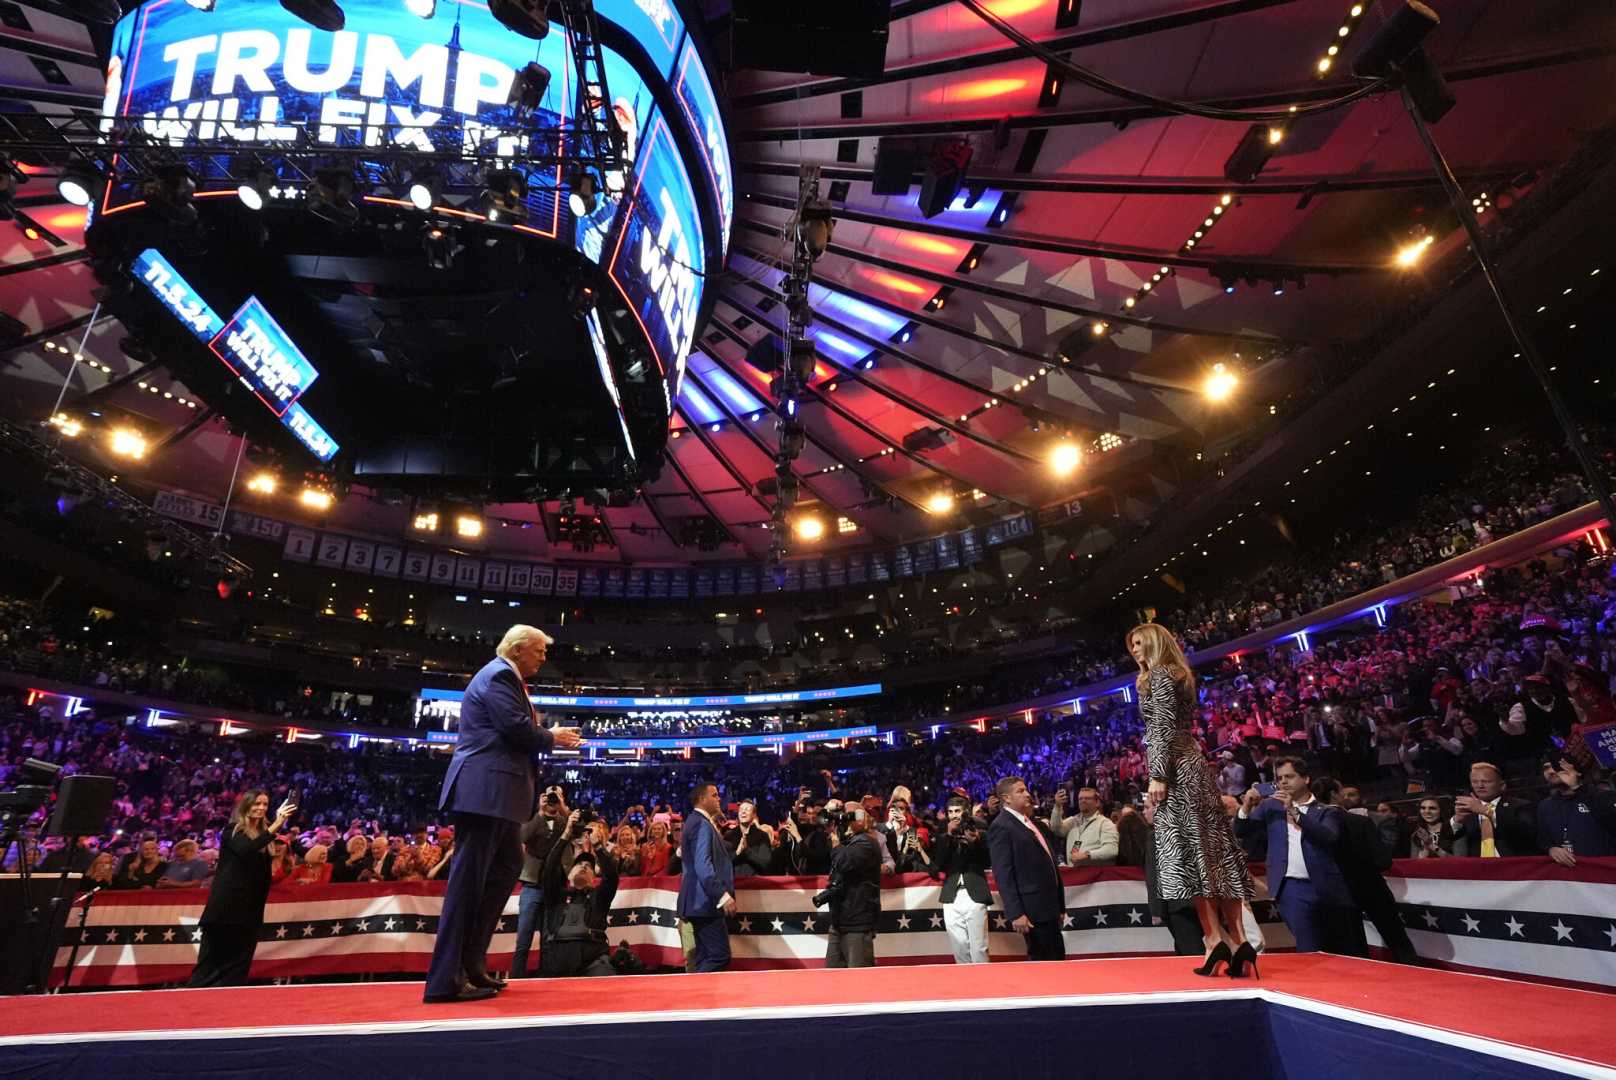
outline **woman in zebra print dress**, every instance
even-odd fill
[[[1200,973],[1215,974],[1220,962],[1230,963],[1231,975],[1242,972],[1246,957],[1255,955],[1244,936],[1242,903],[1254,893],[1245,860],[1192,729],[1195,696],[1194,679],[1180,646],[1166,628],[1149,622],[1134,628],[1127,637],[1128,650],[1141,670],[1135,685],[1148,745],[1149,785],[1147,798],[1154,811],[1154,832],[1160,898],[1165,901],[1193,900],[1203,932],[1206,953]]]

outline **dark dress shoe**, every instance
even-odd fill
[[[440,1003],[459,1003],[480,1001],[492,998],[496,995],[497,991],[492,988],[465,984],[457,992],[449,994],[425,994],[422,1001],[429,1004]]]
[[[490,973],[468,976],[467,981],[468,985],[492,990],[496,992],[504,990],[507,986],[507,980],[499,975]]]

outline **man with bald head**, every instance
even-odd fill
[[[487,972],[486,956],[497,921],[512,893],[524,861],[519,828],[532,815],[536,788],[535,755],[557,748],[572,749],[580,744],[577,728],[544,728],[529,699],[526,682],[543,667],[552,638],[535,627],[518,624],[507,630],[492,659],[470,681],[461,704],[456,746],[441,791],[439,809],[453,815],[455,846],[424,995],[426,1003],[477,1001],[493,996],[505,983]]]

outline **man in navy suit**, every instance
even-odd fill
[[[1029,960],[1061,960],[1066,958],[1061,923],[1065,911],[1064,892],[1055,855],[1058,842],[1033,813],[1033,798],[1020,777],[1006,777],[994,787],[1002,808],[988,829],[990,859],[1001,898],[1003,912],[1014,929],[1025,936]]]
[[[695,949],[688,969],[693,972],[722,971],[730,963],[730,950],[725,917],[734,914],[737,908],[734,892],[733,863],[718,828],[717,819],[721,804],[717,786],[710,783],[700,783],[692,791],[693,813],[685,820],[681,842],[682,868],[677,914],[691,926]]]
[[[1316,800],[1311,792],[1309,769],[1300,757],[1281,757],[1275,761],[1275,794],[1265,799],[1254,785],[1247,791],[1235,822],[1237,833],[1244,837],[1260,831],[1267,832],[1267,886],[1293,936],[1297,952],[1314,952],[1351,938],[1350,923],[1361,918],[1335,854],[1342,834],[1342,810]]]
[[[556,748],[571,749],[581,742],[576,728],[544,729],[527,696],[526,681],[542,668],[552,639],[534,626],[514,625],[505,633],[494,658],[472,678],[461,704],[456,747],[441,791],[439,809],[454,814],[455,846],[424,995],[427,1003],[480,1000],[494,995],[505,983],[486,971],[486,956],[497,921],[512,893],[524,859],[518,831],[533,812],[536,783],[534,755]]]

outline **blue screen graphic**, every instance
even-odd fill
[[[179,148],[187,140],[269,142],[293,139],[306,131],[318,145],[395,147],[493,155],[529,173],[529,216],[521,231],[571,243],[589,259],[604,264],[639,319],[672,395],[676,393],[701,305],[705,266],[724,252],[733,215],[733,182],[728,147],[711,83],[670,0],[596,0],[596,12],[638,40],[652,68],[645,71],[609,47],[601,50],[614,113],[625,132],[634,173],[625,192],[607,194],[587,219],[574,219],[564,197],[567,182],[559,165],[522,166],[521,157],[552,149],[572,119],[578,78],[561,26],[539,43],[512,34],[474,0],[446,0],[425,20],[409,14],[400,0],[344,0],[345,30],[322,33],[273,3],[228,3],[203,13],[180,0],[150,0],[125,16],[114,28],[103,113],[141,118],[146,135]],[[506,102],[516,71],[535,59],[553,74],[545,99],[535,112],[522,116]],[[114,184],[97,214],[117,213],[137,205],[135,190]],[[701,160],[686,164],[667,125],[684,127]],[[709,212],[698,212],[691,170],[706,174],[701,190]],[[721,236],[711,237],[702,222],[719,221]]]
[[[322,463],[331,461],[341,447],[296,400],[318,374],[257,299],[251,296],[227,325],[176,269],[156,249],[145,249],[131,262],[131,271],[176,318],[209,347],[260,397],[292,435]],[[233,328],[238,343],[231,345],[229,328]],[[279,402],[290,393],[283,406]]]
[[[210,343],[210,349],[280,418],[318,377],[318,372],[274,320],[256,297],[250,297]]]
[[[544,708],[615,711],[642,709],[719,708],[765,708],[773,706],[807,704],[878,695],[882,693],[882,683],[830,688],[733,695],[699,695],[682,697],[576,696],[529,694],[534,706]],[[423,688],[418,695],[422,701],[461,701],[464,696],[463,691]]]

